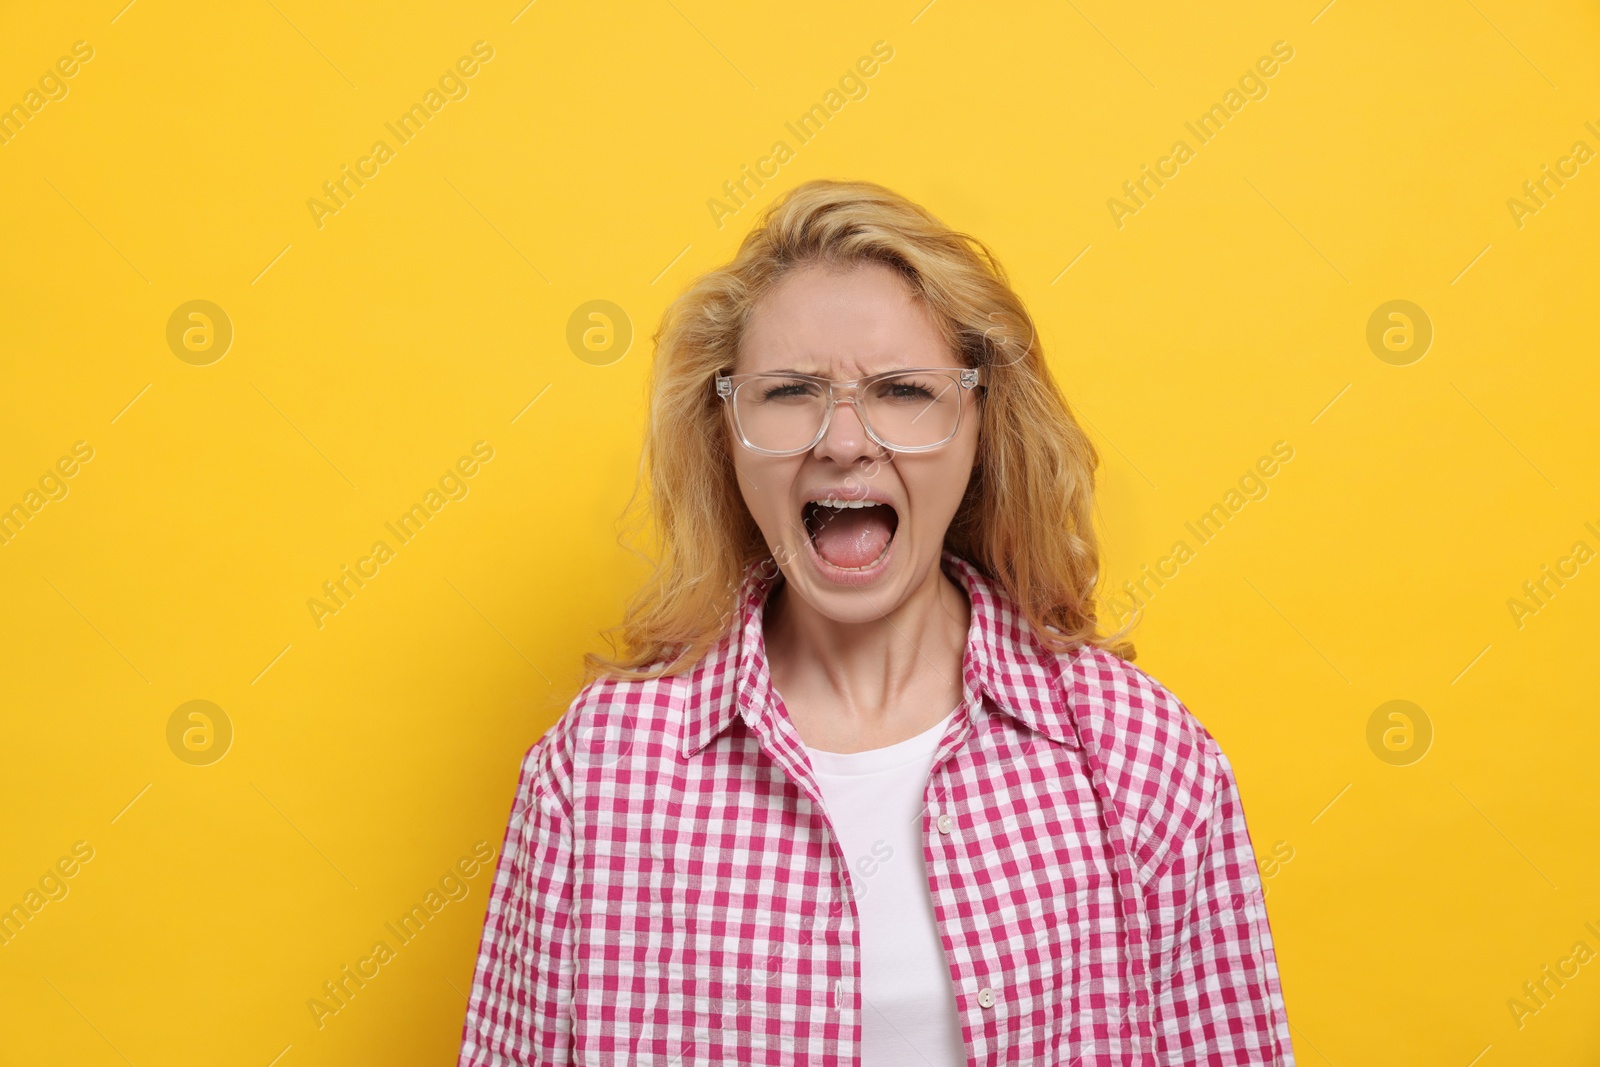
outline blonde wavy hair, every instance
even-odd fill
[[[669,306],[654,337],[655,357],[648,380],[648,418],[639,478],[623,520],[636,534],[649,526],[656,569],[630,603],[621,624],[605,632],[615,657],[585,656],[586,677],[656,678],[692,667],[727,631],[740,581],[749,567],[773,555],[738,490],[730,450],[733,445],[712,381],[717,371],[733,368],[753,308],[790,270],[814,263],[836,268],[873,260],[896,269],[922,301],[963,365],[983,368],[978,455],[968,488],[945,536],[945,547],[997,583],[1014,602],[1041,643],[1063,653],[1087,642],[1131,661],[1135,653],[1126,627],[1110,635],[1099,630],[1094,602],[1100,554],[1092,519],[1094,474],[1100,459],[1049,371],[1032,320],[995,255],[977,238],[952,230],[923,208],[881,185],[862,181],[813,180],[795,187],[764,211],[730,263],[701,276]]]

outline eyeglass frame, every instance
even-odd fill
[[[827,433],[837,403],[847,402],[855,406],[861,388],[894,376],[918,373],[935,373],[955,376],[962,391],[979,387],[980,368],[960,367],[911,367],[893,369],[851,380],[838,381],[816,375],[778,371],[732,374],[726,371],[718,371],[714,380],[717,395],[732,406],[733,425],[741,444],[751,451],[763,455],[781,457],[800,455],[816,447]],[[809,443],[800,448],[776,451],[759,448],[750,442],[740,422],[737,407],[732,405],[734,394],[745,382],[758,377],[780,377],[817,384],[827,388],[826,405],[818,431]],[[932,451],[945,446],[959,434],[964,404],[958,406],[955,426],[946,438],[934,444],[908,447],[892,446],[878,436],[860,409],[856,407],[857,416],[868,436],[880,447],[892,453],[918,453]],[[849,396],[838,395],[836,388],[849,390]]]

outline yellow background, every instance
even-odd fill
[[[1100,502],[1109,582],[1119,586],[1187,538],[1196,553],[1145,607],[1137,662],[1186,701],[1234,760],[1259,854],[1293,854],[1265,880],[1290,1019],[1301,1064],[1590,1064],[1600,1045],[1600,962],[1589,962],[1520,1026],[1507,1002],[1583,941],[1600,953],[1596,700],[1600,564],[1590,562],[1519,628],[1506,602],[1600,527],[1595,352],[1600,163],[1590,162],[1520,228],[1506,202],[1600,125],[1600,18],[1592,5],[1476,0],[1209,5],[826,4],[785,10],[731,3],[342,5],[266,0],[227,5],[108,1],[15,6],[0,37],[0,105],[19,100],[78,39],[95,54],[0,152],[0,506],[18,503],[78,440],[95,454],[0,552],[4,741],[0,749],[0,905],[18,901],[81,839],[95,855],[0,953],[0,1057],[13,1064],[446,1064],[454,1061],[490,876],[484,871],[320,1030],[306,1004],[482,840],[499,850],[519,759],[574,695],[580,663],[644,572],[615,539],[640,447],[643,378],[661,309],[697,273],[723,261],[776,192],[817,175],[882,181],[995,246],[1039,321],[1046,354],[1104,453]],[[451,502],[320,629],[306,606],[479,440],[495,451]],[[495,58],[320,229],[307,205],[481,39]],[[1394,298],[1419,304],[1436,333],[1423,359],[1391,366],[1367,346],[1368,316]],[[1421,761],[1393,767],[1367,747],[1368,717],[1394,698],[1423,708],[1435,737]],[[168,317],[195,298],[224,308],[236,336],[220,361],[192,366],[167,346]],[[168,718],[196,698],[222,707],[235,733],[224,759],[193,767],[167,746]],[[573,309],[600,298],[625,308],[636,336],[607,366],[580,360],[565,341]],[[1295,454],[1208,545],[1184,530],[1280,440]],[[1209,145],[1185,130],[1281,39],[1295,53]],[[808,145],[784,130],[881,39],[894,54]],[[782,138],[795,157],[719,229],[706,202]],[[1196,156],[1119,229],[1106,202],[1183,138]]]

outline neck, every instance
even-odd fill
[[[928,706],[954,707],[963,689],[962,666],[970,623],[970,608],[965,594],[936,563],[910,596],[886,616],[860,623],[842,623],[821,614],[799,597],[791,595],[786,582],[773,592],[764,614],[765,644],[775,687],[782,693],[804,693],[835,712],[841,721],[864,728],[880,727],[908,717],[926,713]]]

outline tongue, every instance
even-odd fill
[[[847,509],[823,509],[821,529],[812,537],[818,554],[832,565],[843,568],[859,568],[872,563],[882,554],[892,535],[887,507],[878,507]]]

